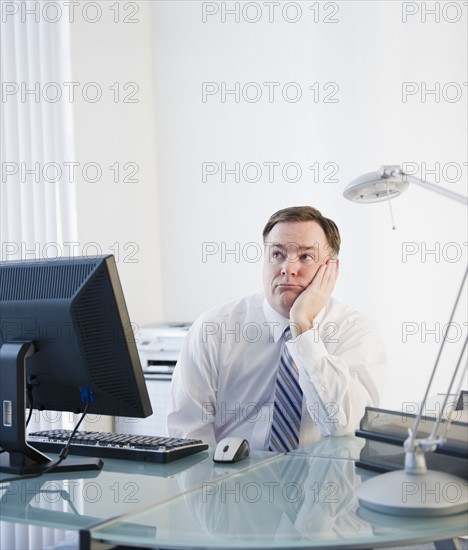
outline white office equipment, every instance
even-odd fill
[[[119,433],[145,435],[150,434],[161,436],[167,436],[166,418],[170,395],[170,388],[174,369],[179,356],[183,341],[190,327],[190,323],[183,323],[161,324],[157,323],[143,327],[137,331],[135,335],[137,348],[144,373],[145,379],[153,410],[153,415],[144,419],[116,417],[115,422],[115,431]]]

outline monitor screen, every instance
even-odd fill
[[[0,427],[0,446],[7,450],[10,427],[21,431],[21,420],[24,416],[21,403],[21,389],[13,388],[24,383],[32,403],[27,405],[40,410],[82,412],[87,404],[87,413],[117,416],[146,417],[153,414],[114,258],[108,255],[95,258],[64,258],[49,260],[31,260],[0,262],[0,341],[2,413],[2,423]],[[23,357],[10,357],[20,343],[31,343],[30,351]]]

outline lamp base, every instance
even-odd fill
[[[450,515],[466,511],[468,507],[468,481],[459,477],[442,472],[429,470],[424,474],[407,474],[403,469],[379,475],[362,483],[355,491],[361,505],[372,510],[388,514],[397,515],[433,517]]]

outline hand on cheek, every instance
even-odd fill
[[[338,260],[327,257],[320,265],[311,282],[297,298],[291,308],[290,313],[291,328],[293,336],[297,337],[303,332],[310,329],[313,325],[315,318],[323,307],[325,306],[333,291],[338,274]]]

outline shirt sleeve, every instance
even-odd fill
[[[340,323],[329,323],[329,327],[335,327],[335,331],[313,328],[303,333],[295,340],[288,342],[287,346],[299,370],[299,379],[305,399],[307,412],[318,427],[323,436],[332,435],[342,435],[354,432],[358,427],[367,406],[377,406],[379,401],[379,389],[382,385],[385,366],[385,352],[381,339],[372,322],[365,317],[359,315],[355,317],[347,318]]]
[[[217,372],[213,366],[218,364],[216,359],[217,351],[212,338],[207,338],[204,343],[203,323],[197,323],[192,326],[184,341],[179,359],[174,370],[174,374],[171,388],[171,397],[168,411],[167,422],[168,431],[171,437],[202,439],[207,444],[212,445],[216,444],[213,425],[216,412]]]

